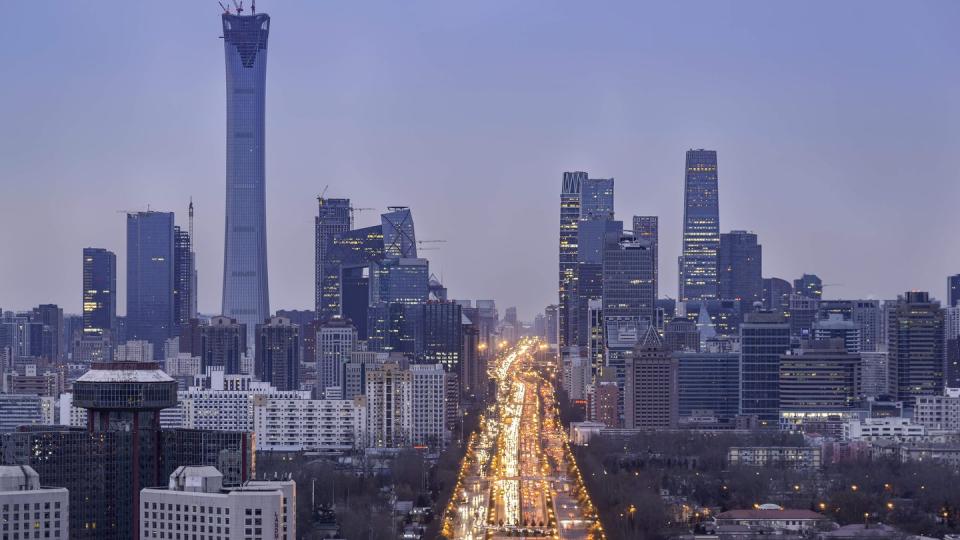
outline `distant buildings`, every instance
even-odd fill
[[[890,394],[910,408],[919,395],[939,395],[943,393],[945,375],[944,330],[944,316],[939,303],[931,299],[927,292],[908,292],[898,298],[891,310],[888,325],[889,376]]]
[[[342,372],[352,353],[357,350],[357,331],[351,322],[336,315],[320,326],[317,332],[317,342],[316,351],[317,377],[316,396],[321,397],[325,396],[327,388],[336,386],[342,389],[344,382]]]
[[[577,263],[578,245],[578,225],[580,217],[581,201],[581,184],[587,180],[587,172],[564,172],[560,200],[559,251],[559,279],[558,324],[559,330],[558,343],[560,347],[568,346],[571,334],[569,320],[570,300],[570,291],[574,281]]]
[[[664,346],[655,328],[649,326],[635,348],[633,356],[626,361],[624,392],[624,427],[628,429],[672,429],[677,427],[678,419],[678,362]]]
[[[334,237],[352,229],[352,207],[349,199],[343,198],[325,198],[321,195],[318,199],[318,213],[315,219],[315,311],[318,316],[322,315],[326,317],[332,315],[324,304],[323,288],[324,288],[325,265],[330,264],[328,260],[327,251]]]
[[[780,358],[791,346],[790,325],[786,323],[782,315],[770,312],[747,313],[744,323],[740,326],[740,340],[741,344],[740,361],[740,415],[757,416],[762,426],[768,428],[777,428],[779,420],[779,370]]]
[[[117,279],[116,257],[114,253],[102,248],[83,248],[83,336],[100,336],[109,335],[116,325],[116,307]]]
[[[659,290],[659,256],[658,252],[659,240],[659,223],[658,216],[633,216],[633,231],[636,238],[647,241],[650,245],[652,251],[654,275],[653,280],[653,295],[655,299],[659,298],[658,292]]]
[[[718,419],[733,419],[739,414],[740,404],[740,355],[735,353],[691,352],[674,353],[678,366],[678,414],[682,417],[691,416],[698,412],[703,413],[708,411]]]
[[[720,235],[718,261],[719,274],[718,279],[719,297],[723,299],[733,299],[740,300],[745,309],[752,310],[754,303],[762,302],[763,296],[762,259],[762,248],[757,242],[757,235],[751,232],[741,231],[732,231]]]
[[[280,390],[299,390],[300,359],[299,338],[299,328],[288,319],[280,317],[272,317],[256,327],[257,343],[255,358],[255,374],[259,380],[270,383]]]
[[[699,149],[687,151],[685,167],[683,239],[681,254],[679,261],[679,288],[678,299],[682,301],[711,299],[718,298],[718,252],[720,247],[717,156],[716,151]]]
[[[195,319],[191,320],[188,325],[182,326],[179,342],[179,351],[201,359],[201,371],[206,372],[209,368],[220,367],[228,374],[241,374],[242,359],[247,353],[247,328],[235,319],[222,316],[217,316],[210,319],[208,324]]]
[[[957,302],[960,301],[960,274],[956,274],[947,277],[948,307],[952,307],[957,306]]]
[[[800,348],[792,353],[781,356],[779,370],[779,405],[781,412],[831,412],[854,407],[862,397],[861,359],[858,353],[849,353],[840,337],[826,340],[803,341]]]
[[[819,300],[822,298],[823,286],[821,279],[816,274],[803,274],[800,278],[793,280],[793,286],[794,292],[799,295],[815,300]]]

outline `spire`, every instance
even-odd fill
[[[653,324],[647,326],[643,335],[639,340],[636,346],[637,349],[646,350],[658,350],[663,349],[663,344],[662,339]]]

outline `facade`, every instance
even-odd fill
[[[558,307],[555,303],[547,306],[544,311],[546,322],[546,342],[550,345],[558,345],[558,332],[559,328],[558,315]]]
[[[742,305],[751,310],[754,304],[763,300],[762,255],[762,248],[757,241],[757,235],[751,232],[743,231],[732,231],[720,235],[718,262],[718,277],[719,297],[723,299],[733,299],[740,300]]]
[[[181,327],[197,317],[196,308],[196,272],[195,255],[190,233],[175,225],[174,230],[174,322],[175,329]]]
[[[254,400],[253,422],[258,449],[270,451],[346,451],[365,447],[366,425],[366,400],[362,395],[349,399],[326,399],[278,398],[258,395]]]
[[[327,252],[334,236],[349,231],[352,227],[352,211],[350,199],[342,198],[325,198],[321,196],[318,200],[318,213],[315,219],[315,311],[318,315],[324,312],[323,297],[323,286],[324,268],[327,263]]]
[[[844,426],[844,439],[854,441],[869,441],[890,440],[900,442],[922,440],[927,434],[925,426],[914,422],[906,418],[897,417],[853,419]]]
[[[883,351],[881,352],[860,352],[861,364],[862,390],[865,397],[870,398],[876,398],[880,396],[889,395],[889,379],[888,352]]]
[[[206,324],[194,319],[187,325],[181,328],[179,344],[179,351],[201,359],[201,372],[205,373],[210,368],[218,367],[223,369],[226,374],[241,374],[241,358],[247,354],[247,328],[236,320],[223,316],[215,316]]]
[[[740,329],[741,350],[740,355],[740,415],[757,416],[762,427],[773,428],[777,427],[779,422],[779,370],[780,358],[791,346],[790,326],[779,313],[767,312],[748,313]]]
[[[223,13],[222,26],[226,73],[226,187],[225,236],[222,305],[221,314],[237,320],[251,330],[270,316],[267,265],[265,190],[265,97],[267,46],[270,22],[270,16],[261,12],[248,15]],[[248,332],[248,349],[253,347],[254,333]]]
[[[372,264],[370,270],[370,303],[374,304],[379,302],[409,304],[418,304],[427,302],[429,290],[429,264],[427,259],[417,258],[389,258],[377,263]]]
[[[624,428],[629,429],[675,429],[678,423],[678,362],[664,346],[655,328],[648,327],[643,337],[636,346],[632,357],[626,359],[626,375],[624,387]]]
[[[342,388],[344,383],[343,376],[344,367],[350,359],[352,353],[356,351],[358,346],[356,329],[351,322],[340,317],[336,316],[322,324],[317,332],[316,362],[317,366],[317,378],[316,393],[318,397],[324,396],[327,388],[335,386]]]
[[[595,179],[587,178],[581,181],[580,198],[580,220],[608,220],[614,218],[614,179]]]
[[[909,407],[919,395],[939,395],[943,393],[945,377],[944,318],[939,302],[931,299],[927,292],[906,292],[899,297],[889,317],[888,326],[889,377],[890,393]]]
[[[389,448],[409,446],[411,441],[412,403],[412,390],[409,371],[401,369],[397,363],[386,363],[368,367],[366,374],[367,425],[368,429],[367,444],[371,447]]]
[[[117,282],[116,257],[114,253],[102,248],[83,248],[83,335],[101,336],[110,334],[116,325],[116,304]]]
[[[447,410],[452,408],[456,413],[456,403],[457,385],[453,383],[452,388],[454,396],[450,395],[448,380],[452,374],[447,374],[441,364],[420,364],[409,366],[411,393],[411,401],[410,444],[436,449],[442,448],[447,438],[448,415]]]
[[[587,173],[581,171],[564,173],[560,198],[559,266],[558,329],[559,327],[558,344],[561,347],[569,345],[570,332],[568,311],[570,307],[570,292],[575,276],[578,257],[578,227],[580,216],[581,186],[587,179]]]
[[[713,299],[718,297],[718,254],[720,241],[718,188],[717,151],[699,149],[687,151],[685,168],[683,239],[679,267],[679,281],[680,287],[678,299],[682,301],[692,300]]]
[[[288,319],[281,317],[272,317],[263,324],[256,325],[257,345],[255,352],[255,374],[259,380],[270,383],[280,390],[299,390],[300,357],[299,338],[299,328]]]
[[[30,466],[0,466],[0,522],[3,528],[1,537],[10,538],[38,538],[67,539],[69,535],[69,499],[67,489],[60,487],[42,487],[38,473]]]
[[[224,486],[224,475],[213,466],[180,466],[170,476],[167,488],[144,488],[140,496],[143,503],[139,510],[139,524],[144,538],[188,538],[201,540],[296,540],[296,484],[293,480],[270,481],[250,481],[234,487]]]
[[[830,313],[827,319],[821,319],[814,322],[813,327],[813,339],[818,340],[840,339],[843,344],[844,349],[851,354],[860,354],[863,343],[861,332],[861,326],[852,320],[845,320],[841,314]]]
[[[682,352],[673,354],[678,364],[678,415],[683,416],[693,416],[695,411],[711,411],[716,418],[734,418],[739,414],[740,400],[740,356],[735,353]]]
[[[132,340],[145,340],[153,344],[155,354],[154,359],[160,358],[165,340],[174,335],[175,322],[174,303],[174,214],[170,212],[148,212],[127,213],[127,308],[126,313],[127,331],[126,338]]]
[[[389,258],[417,258],[417,243],[413,218],[409,208],[402,206],[390,206],[387,213],[381,214],[381,225],[383,233],[384,249],[384,257]]]

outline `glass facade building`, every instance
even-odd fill
[[[175,327],[179,328],[188,323],[191,319],[196,318],[196,281],[195,258],[190,233],[175,225],[174,230],[174,311]]]
[[[576,273],[576,268],[578,261],[578,228],[580,216],[580,200],[581,186],[587,179],[587,173],[580,171],[575,172],[564,172],[560,200],[559,249],[558,320],[559,331],[558,336],[559,346],[564,347],[571,344],[571,333],[569,321],[570,299],[570,292]]]
[[[265,94],[267,47],[270,19],[266,14],[245,15],[224,13],[222,18],[226,73],[226,192],[225,237],[222,314],[238,320],[250,329],[270,316],[268,284],[265,205]]]
[[[110,333],[116,327],[116,276],[116,257],[114,253],[102,248],[83,248],[83,334],[99,336]]]
[[[757,234],[745,231],[733,231],[720,235],[720,247],[718,259],[719,269],[718,285],[720,298],[740,300],[744,310],[752,310],[754,303],[763,301],[762,254],[762,247],[757,243]]]
[[[739,412],[740,400],[740,386],[739,355],[735,353],[688,352],[673,354],[678,361],[679,416],[691,416],[696,411],[710,411],[718,418],[735,418]]]
[[[624,233],[621,237],[608,237],[603,259],[602,291],[603,305],[603,315],[605,319],[626,317],[635,319],[643,326],[652,325],[654,321],[655,301],[653,294],[653,256],[650,244],[645,241],[636,239],[633,235]]]
[[[718,252],[720,244],[717,157],[717,151],[698,149],[687,151],[685,172],[683,239],[679,267],[679,300],[715,299],[718,295],[717,273],[718,269]]]
[[[350,200],[345,198],[329,198],[318,197],[318,214],[315,219],[315,310],[317,315],[324,314],[323,320],[336,314],[324,312],[323,289],[324,268],[328,257],[327,252],[334,237],[339,234],[347,232],[352,228],[351,209]]]
[[[280,317],[273,317],[264,323],[256,326],[257,344],[255,351],[255,374],[258,380],[270,383],[280,391],[299,390],[300,355],[299,338],[299,327],[295,325],[288,319]]]
[[[776,428],[779,424],[779,385],[780,357],[790,349],[791,341],[791,331],[790,326],[779,313],[765,312],[748,313],[740,328],[741,349],[740,356],[740,414],[756,416],[761,427]]]
[[[174,213],[149,211],[127,214],[127,339],[148,341],[153,344],[156,358],[162,357],[164,341],[175,334],[174,289]]]
[[[417,258],[417,244],[412,214],[408,207],[390,207],[388,212],[381,215],[385,256],[400,258]]]

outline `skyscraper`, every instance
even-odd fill
[[[789,307],[789,298],[793,291],[792,285],[788,281],[775,277],[773,278],[765,278],[762,280],[763,284],[762,300],[764,309],[773,311],[786,312]]]
[[[822,297],[823,284],[821,279],[816,274],[804,274],[799,278],[794,280],[793,284],[794,292],[799,295],[816,300],[820,300]]]
[[[327,251],[334,237],[338,234],[349,231],[352,227],[351,218],[350,200],[343,198],[325,198],[321,196],[318,200],[318,214],[315,220],[315,310],[318,317],[322,313],[323,307],[323,288],[324,266],[327,262]]]
[[[270,316],[269,304],[265,204],[265,78],[270,17],[263,13],[247,15],[226,12],[222,17],[226,72],[227,123],[226,128],[226,194],[225,237],[222,314],[235,319],[252,329]],[[248,331],[249,340],[257,333]]]
[[[899,296],[888,319],[889,384],[891,393],[907,407],[911,407],[918,395],[940,395],[944,390],[946,356],[944,352],[944,314],[938,302],[930,298],[927,292],[912,291]]]
[[[218,316],[212,318],[208,324],[202,324],[196,319],[191,320],[188,324],[181,327],[179,345],[182,352],[201,359],[201,372],[206,374],[209,367],[223,367],[225,374],[241,374],[241,357],[246,354],[247,340],[247,328],[230,317]]]
[[[653,264],[654,276],[653,291],[655,299],[659,299],[659,291],[658,293],[659,279],[658,268],[659,268],[658,245],[659,230],[658,221],[658,216],[633,216],[633,227],[634,235],[638,238],[650,242],[653,256]]]
[[[761,269],[762,253],[762,248],[757,242],[757,235],[746,231],[733,231],[720,235],[719,266],[719,294],[721,299],[735,299],[740,301],[745,310],[752,310],[754,302],[761,302],[763,297],[763,281]]]
[[[340,317],[333,317],[321,325],[317,332],[316,358],[307,360],[316,362],[317,380],[316,393],[318,397],[325,396],[328,387],[340,386],[343,392],[343,380],[342,371],[345,365],[350,359],[352,354],[357,348],[357,330],[351,322]]]
[[[609,235],[604,252],[602,282],[603,316],[607,319],[622,317],[629,317],[641,324],[640,329],[645,325],[653,325],[654,320],[655,302],[653,295],[653,261],[651,245],[646,241],[637,239],[625,231],[623,235]]]
[[[614,179],[593,179],[587,178],[581,182],[580,203],[580,220],[609,220],[614,218]]]
[[[170,212],[147,211],[127,214],[127,339],[148,341],[153,345],[156,357],[162,356],[164,340],[174,335],[175,322],[174,301],[174,214]]]
[[[299,390],[300,351],[299,344],[299,328],[288,319],[281,317],[271,317],[263,323],[256,326],[255,375],[261,381],[270,383],[279,390]]]
[[[791,329],[781,313],[767,312],[746,313],[745,320],[740,326],[741,351],[740,356],[740,415],[756,415],[761,426],[768,428],[777,428],[779,420],[779,373],[780,358],[791,346]]]
[[[116,257],[114,253],[102,248],[83,248],[83,335],[89,335],[102,336],[110,333],[116,326]]]
[[[195,265],[191,234],[178,226],[174,226],[174,311],[175,327],[179,328],[189,323],[190,319],[196,318]]]
[[[960,274],[948,276],[948,301],[949,305],[946,307],[954,307],[960,299]]]
[[[717,151],[698,149],[686,152],[684,216],[682,250],[679,262],[679,300],[683,301],[718,298],[717,275],[718,271],[719,229]]]
[[[388,212],[381,215],[381,224],[383,231],[385,257],[410,258],[417,258],[417,244],[413,219],[409,208],[401,206],[393,206],[388,208]]]
[[[663,344],[656,329],[650,325],[634,349],[633,356],[626,361],[624,396],[624,427],[628,429],[676,429],[678,421],[679,396],[678,389],[678,361]]]
[[[558,332],[558,341],[561,348],[570,344],[570,338],[571,334],[569,326],[570,292],[576,272],[578,248],[578,227],[580,216],[580,203],[581,184],[587,180],[587,173],[581,171],[564,173],[560,201],[559,266]]]

